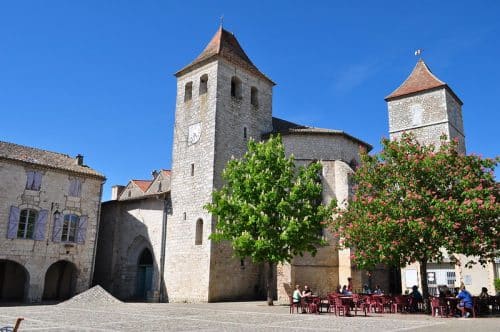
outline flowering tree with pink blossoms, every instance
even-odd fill
[[[340,236],[339,246],[353,249],[352,259],[359,268],[369,269],[380,263],[401,268],[410,263],[419,262],[421,276],[427,276],[427,263],[443,261],[443,247],[447,252],[472,256],[481,264],[491,261],[498,253],[500,242],[500,223],[499,185],[495,181],[494,170],[500,158],[489,159],[474,155],[464,155],[457,153],[457,142],[446,142],[443,136],[440,149],[419,144],[412,135],[405,134],[399,141],[382,140],[383,150],[375,155],[363,154],[361,165],[354,174],[356,189],[353,199],[345,209],[339,211],[332,225],[333,232]],[[422,277],[423,298],[428,298],[427,277]]]

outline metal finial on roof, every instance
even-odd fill
[[[224,19],[224,15],[222,14],[220,18],[220,27],[223,28]]]
[[[415,56],[419,56],[417,57],[421,58],[421,55],[423,51],[423,49],[418,49],[414,52]]]

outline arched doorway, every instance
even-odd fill
[[[139,257],[137,271],[137,278],[136,295],[137,299],[146,300],[148,291],[152,291],[153,269],[153,258],[151,253],[149,249],[145,248]]]
[[[29,284],[29,275],[25,268],[20,264],[16,262],[8,260],[0,260],[0,302],[22,302],[25,298]]]
[[[61,260],[51,265],[48,269],[45,276],[45,282],[44,287],[43,300],[65,300],[71,297],[75,294],[75,290],[77,275],[77,270],[74,264],[67,261]]]

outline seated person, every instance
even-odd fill
[[[292,297],[292,301],[295,305],[295,303],[300,303],[302,297],[300,287],[299,285],[296,285]]]
[[[363,287],[363,294],[371,294],[371,291],[367,284],[366,283]]]
[[[418,291],[418,288],[415,284],[412,288],[412,292],[409,294],[410,298],[410,303],[412,310],[412,311],[416,311],[418,308],[418,303],[422,303],[423,302],[423,298],[422,294]]]
[[[489,297],[488,291],[486,287],[482,287],[482,290],[479,296],[479,313],[481,314],[490,313],[490,310],[489,305],[490,305],[489,301],[490,295]]]
[[[465,317],[469,317],[471,313],[467,310],[472,310],[473,306],[473,300],[471,294],[465,289],[465,285],[462,285],[459,293],[457,296],[458,299],[460,299],[460,303],[456,306],[463,314],[465,311]]]
[[[342,294],[342,289],[341,285],[338,285],[336,289],[336,293],[338,294]]]
[[[373,294],[382,295],[383,293],[383,292],[380,287],[380,285],[376,285],[375,290],[374,289]]]
[[[306,299],[312,296],[312,290],[307,286],[309,285],[305,285],[304,287],[304,291],[302,293],[302,297],[305,297]]]
[[[482,287],[482,290],[479,296],[480,299],[489,299],[489,296],[488,291],[486,287]]]

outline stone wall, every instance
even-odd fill
[[[97,259],[94,284],[99,284],[114,296],[122,300],[138,299],[137,291],[137,272],[139,258],[144,249],[148,249],[153,255],[153,269],[152,290],[147,297],[148,301],[159,301],[160,286],[163,281],[161,274],[161,246],[164,206],[164,200],[156,197],[146,197],[141,199],[118,201],[109,201],[102,204],[101,221],[99,230],[100,234],[97,252]]]
[[[79,293],[89,288],[93,269],[94,250],[101,195],[101,184],[104,179],[53,169],[28,164],[16,163],[5,160],[0,160],[0,260],[7,260],[16,262],[24,266],[28,275],[29,284],[24,295],[27,302],[37,302],[41,301],[44,289],[46,273],[50,266],[59,261],[71,262],[76,269],[76,278],[73,283],[72,292]],[[7,239],[7,233],[8,223],[11,205],[21,209],[28,208],[39,211],[47,209],[48,215],[42,240],[24,239]],[[80,244],[73,242],[53,242],[52,238],[54,221],[54,215],[57,211],[63,215],[71,213],[81,216],[88,216],[84,243]],[[35,169],[42,172],[42,179],[40,191],[25,190],[27,178],[26,171]],[[82,184],[80,197],[72,197],[68,194],[70,178],[78,177]]]

